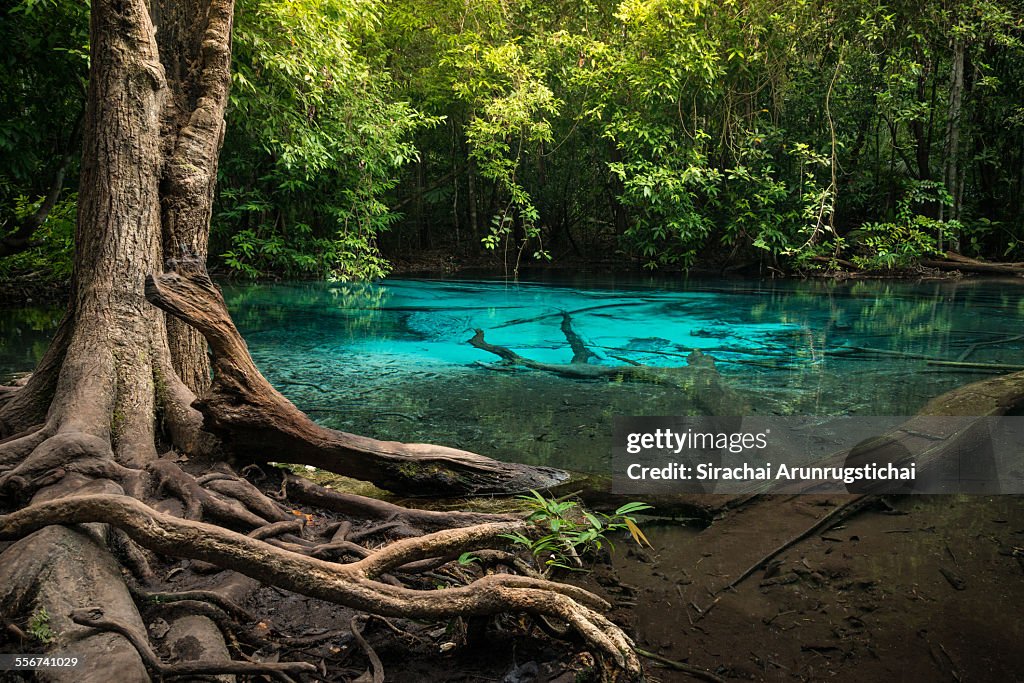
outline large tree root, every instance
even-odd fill
[[[128,496],[107,494],[71,496],[40,503],[0,517],[0,539],[17,539],[54,524],[102,522],[118,527],[143,547],[167,555],[200,559],[286,589],[364,611],[387,616],[438,619],[520,612],[561,620],[571,625],[584,639],[608,655],[627,672],[637,676],[641,670],[629,637],[596,610],[609,607],[602,599],[579,588],[530,577],[500,574],[487,575],[466,586],[440,591],[418,591],[381,582],[377,577],[416,561],[437,557],[453,559],[462,553],[496,541],[503,534],[526,531],[526,522],[501,522],[444,531],[392,543],[355,562],[340,565],[294,553],[220,527],[165,515]]]
[[[120,671],[122,681],[148,680],[143,664],[133,646],[117,634],[101,633],[76,625],[68,616],[75,610],[102,603],[110,615],[125,623],[144,628],[116,561],[106,548],[109,527],[102,524],[90,524],[79,527],[49,527],[19,540],[0,554],[0,611],[8,620],[20,614],[46,616],[47,628],[58,637],[56,644],[63,655],[80,657],[83,665],[72,670],[51,670],[45,673],[48,680],[81,683],[108,683],[111,670]],[[92,481],[79,490],[89,492],[120,492],[113,482]],[[58,496],[73,484],[71,477],[46,493]]]
[[[426,531],[443,529],[455,526],[466,526],[510,519],[506,516],[482,513],[455,511],[436,511],[402,507],[388,502],[357,495],[338,492],[323,488],[304,478],[285,474],[283,492],[290,498],[336,512],[361,518],[383,520],[390,522],[400,522]]]
[[[147,279],[146,296],[154,304],[199,330],[208,340],[213,354],[214,380],[209,390],[194,404],[205,417],[204,428],[216,434],[236,452],[248,458],[259,457],[286,462],[305,464],[375,483],[380,487],[405,495],[469,495],[518,492],[546,488],[567,479],[567,474],[557,469],[501,462],[462,450],[438,446],[381,441],[322,427],[310,419],[270,385],[253,363],[245,343],[232,322],[219,289],[210,280],[201,262],[169,262],[165,274]]]

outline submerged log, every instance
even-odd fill
[[[687,364],[683,366],[660,367],[641,364],[624,358],[618,358],[628,364],[618,366],[589,364],[590,359],[595,357],[572,327],[571,315],[563,312],[561,329],[573,353],[572,361],[567,364],[547,363],[524,357],[508,348],[487,342],[483,329],[477,329],[468,343],[478,349],[498,356],[508,366],[518,366],[553,374],[570,379],[639,382],[674,387],[684,391],[694,399],[698,413],[705,415],[740,415],[746,413],[746,405],[742,398],[724,384],[712,357],[695,349],[685,356]]]
[[[245,343],[230,318],[222,294],[210,279],[203,264],[191,261],[171,262],[163,275],[147,278],[146,297],[155,305],[199,330],[209,343],[213,358],[214,378],[210,389],[193,404],[203,415],[205,429],[220,437],[235,453],[245,457],[308,465],[370,482],[398,494],[413,496],[453,496],[514,493],[554,486],[569,476],[556,468],[501,462],[463,450],[440,446],[383,441],[322,427],[306,416],[268,382],[254,365]]]

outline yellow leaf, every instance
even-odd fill
[[[628,518],[625,518],[624,521],[633,538],[639,545],[643,546],[644,544],[653,549],[652,545],[640,529],[636,526],[634,522]]]

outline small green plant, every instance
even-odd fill
[[[50,616],[45,608],[41,607],[33,613],[27,624],[30,635],[42,643],[47,644],[54,640],[55,635],[49,625]]]
[[[470,551],[461,554],[458,559],[458,563],[462,566],[470,566],[474,563],[480,563],[480,558],[476,556]]]
[[[583,569],[582,556],[600,551],[606,546],[614,550],[609,534],[627,530],[638,545],[651,545],[640,529],[631,515],[653,507],[643,502],[630,502],[620,507],[611,515],[587,511],[573,501],[547,498],[532,490],[529,494],[517,497],[527,502],[531,510],[526,519],[536,525],[543,533],[539,538],[517,533],[504,535],[515,544],[529,549],[539,563],[544,563],[547,573],[556,568],[577,571]]]

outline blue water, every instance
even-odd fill
[[[596,354],[595,363],[621,367],[628,361],[657,366],[681,365],[694,348],[715,358],[723,382],[737,393],[737,409],[769,414],[909,414],[942,391],[991,375],[990,371],[936,365],[935,361],[1024,365],[1024,289],[1016,283],[997,281],[925,282],[734,281],[576,278],[562,281],[509,283],[484,280],[393,280],[378,284],[321,283],[225,285],[225,297],[260,369],[283,393],[325,425],[384,438],[446,443],[502,458],[599,471],[607,460],[612,415],[692,414],[697,398],[673,386],[624,382],[571,380],[534,370],[504,370],[496,357],[468,345],[474,329],[484,329],[487,340],[538,361],[567,364],[573,355],[561,330],[562,312],[570,312],[574,328]],[[60,315],[56,309],[0,310],[0,378],[32,369]]]

